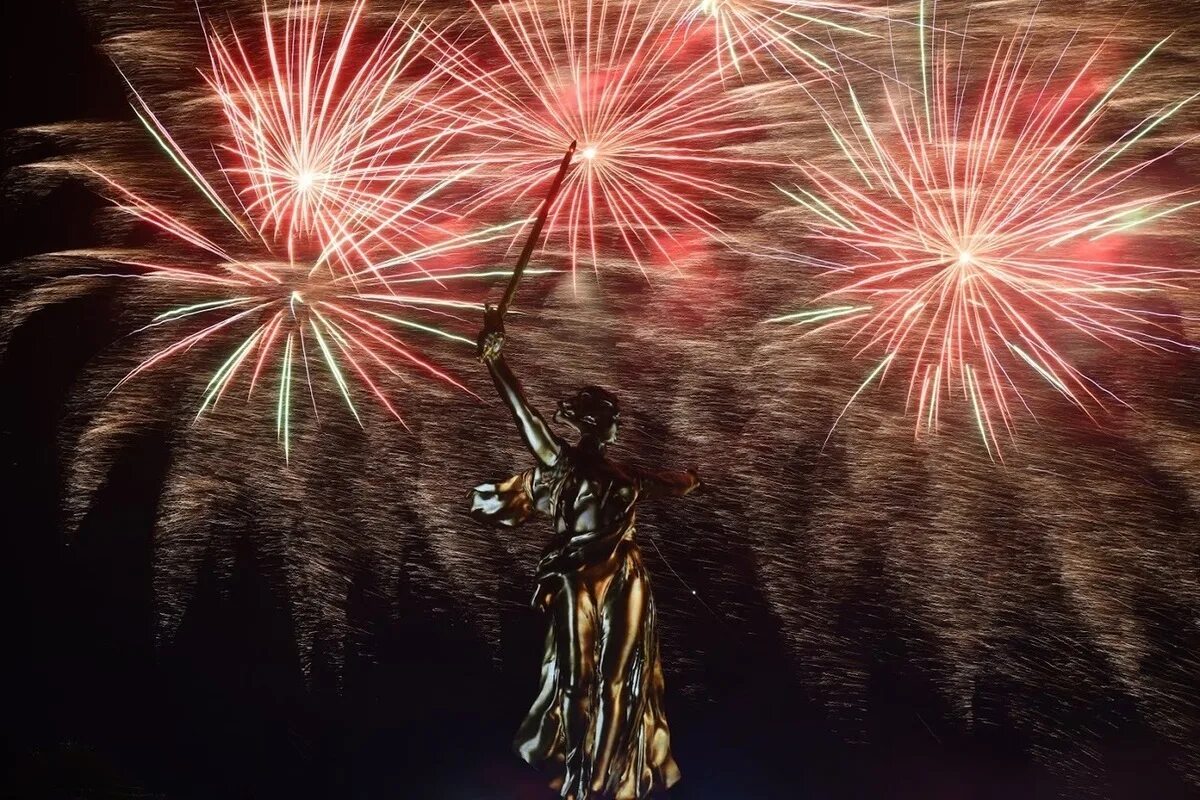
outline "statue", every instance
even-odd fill
[[[670,751],[669,732],[663,708],[664,686],[649,579],[634,537],[637,501],[646,496],[684,496],[702,485],[696,472],[650,472],[618,464],[607,457],[606,448],[616,440],[620,412],[616,396],[592,385],[559,402],[554,419],[574,427],[580,436],[574,445],[561,438],[529,404],[503,356],[503,311],[488,305],[478,350],[537,465],[498,484],[483,484],[473,490],[470,514],[478,521],[515,527],[536,512],[552,519],[555,533],[538,564],[532,606],[550,613],[540,691],[513,742],[517,753],[531,765],[549,765],[557,774],[551,785],[567,799],[612,798],[632,800],[673,785],[681,776]]]

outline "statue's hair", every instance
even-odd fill
[[[571,407],[576,422],[581,422],[582,416],[591,416],[595,421],[595,427],[601,431],[608,428],[616,422],[620,413],[620,405],[617,397],[602,387],[594,385],[588,385],[578,389],[573,396],[565,400]]]
[[[610,405],[613,409],[614,415],[619,414],[620,410],[620,404],[617,396],[600,386],[596,385],[586,385],[577,390],[574,399],[579,400],[586,395],[590,395]]]

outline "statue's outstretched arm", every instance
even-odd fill
[[[539,412],[532,408],[526,399],[520,383],[507,364],[501,351],[504,339],[502,318],[490,306],[485,314],[485,326],[479,338],[479,356],[487,366],[499,394],[511,411],[526,444],[542,465],[551,466],[558,461],[564,444],[554,433]]]
[[[561,453],[562,443],[554,433],[539,412],[530,406],[525,397],[520,382],[512,372],[501,354],[487,363],[494,383],[501,397],[512,413],[524,440],[531,451],[543,465],[551,466],[556,463]]]
[[[679,471],[669,470],[638,470],[640,490],[643,495],[650,497],[683,497],[703,487],[703,485],[698,473],[694,470]]]

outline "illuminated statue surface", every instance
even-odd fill
[[[615,440],[619,422],[618,399],[600,387],[586,387],[559,403],[554,419],[571,425],[580,435],[575,445],[559,437],[528,401],[501,353],[504,338],[502,314],[489,306],[478,349],[537,464],[501,483],[480,485],[472,493],[471,515],[478,521],[515,527],[536,512],[553,520],[554,534],[538,565],[533,605],[550,613],[540,691],[515,739],[516,752],[530,764],[550,766],[557,773],[551,785],[571,800],[590,798],[636,799],[675,783],[681,775],[670,751],[669,731],[663,708],[664,686],[650,584],[634,535],[637,502],[645,496],[683,496],[701,486],[696,472],[648,472],[609,461],[605,448]]]

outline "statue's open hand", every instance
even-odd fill
[[[485,363],[491,362],[500,356],[503,347],[505,334],[504,329],[503,316],[496,307],[489,304],[485,306],[484,325],[477,340],[477,357]]]

